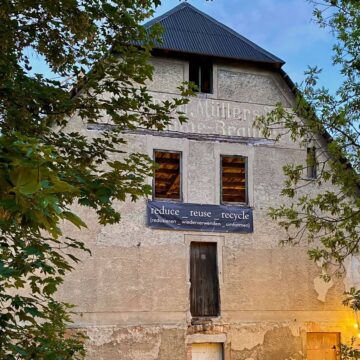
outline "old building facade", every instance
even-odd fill
[[[148,27],[159,21],[164,27],[164,43],[155,50],[152,60],[155,75],[149,86],[154,97],[161,100],[176,96],[180,82],[191,80],[198,84],[199,92],[184,109],[189,118],[186,124],[173,123],[165,132],[137,131],[126,135],[130,151],[143,152],[154,158],[159,165],[154,178],[148,180],[153,187],[153,198],[118,205],[123,218],[119,224],[104,227],[97,224],[95,215],[87,214],[88,230],[77,233],[69,228],[77,237],[85,241],[92,252],[69,277],[61,292],[63,298],[77,305],[74,327],[86,329],[88,337],[88,359],[155,360],[191,360],[220,359],[231,360],[338,359],[334,347],[354,334],[354,316],[341,305],[342,292],[358,280],[357,265],[342,278],[325,283],[320,279],[321,268],[309,261],[306,247],[279,247],[278,243],[284,236],[283,231],[267,215],[268,209],[285,200],[279,196],[284,178],[282,167],[289,163],[305,163],[308,151],[284,136],[279,142],[263,139],[253,125],[256,116],[267,113],[278,101],[290,109],[295,100],[286,75],[281,69],[282,61],[185,2],[165,15],[150,22]],[[81,130],[89,136],[95,136],[100,129],[85,127]],[[314,145],[321,148],[323,139],[319,139]]]

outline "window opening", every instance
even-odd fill
[[[154,150],[154,161],[157,163],[158,167],[155,171],[154,182],[154,198],[159,200],[163,199],[176,200],[181,201],[181,152]]]
[[[208,60],[189,60],[189,81],[194,83],[198,86],[198,91],[202,93],[212,93],[212,80],[213,68],[212,63]]]
[[[240,203],[244,204],[247,203],[247,162],[245,157],[239,156],[221,156],[221,203]]]

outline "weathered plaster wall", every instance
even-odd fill
[[[303,346],[301,337],[298,335],[294,335],[288,326],[282,326],[278,324],[267,324],[263,325],[234,327],[231,329],[232,333],[231,360],[237,360],[260,359],[266,360],[285,359],[299,360],[304,358]]]
[[[305,247],[279,248],[278,241],[284,236],[283,232],[267,215],[267,210],[283,201],[280,192],[284,178],[282,168],[285,164],[305,161],[306,152],[287,138],[276,144],[261,143],[257,145],[234,143],[202,141],[149,135],[127,135],[129,151],[139,151],[152,155],[154,149],[178,150],[183,152],[183,194],[185,202],[219,204],[220,154],[245,155],[249,160],[249,199],[254,211],[254,234],[219,234],[176,231],[152,230],[145,226],[145,200],[115,205],[121,210],[122,220],[119,224],[103,227],[97,224],[95,215],[83,209],[78,209],[87,219],[89,229],[80,232],[66,224],[66,231],[87,243],[93,256],[82,255],[84,260],[68,278],[60,294],[63,299],[76,304],[78,313],[74,326],[86,329],[88,336],[89,359],[170,360],[187,359],[187,347],[193,342],[224,341],[226,360],[270,360],[303,359],[306,343],[306,331],[341,331],[345,337],[351,335],[353,318],[339,302],[346,285],[340,278],[329,284],[324,284],[319,280],[320,268],[308,260]],[[255,69],[226,67],[223,63],[216,66],[217,78],[213,95],[199,95],[186,109],[190,122],[182,127],[175,123],[168,129],[193,133],[246,136],[260,136],[251,128],[254,117],[269,110],[276,100],[290,105],[291,99],[284,85],[276,75]],[[218,245],[219,271],[221,294],[221,316],[209,324],[192,326],[189,308],[189,245],[192,241],[216,241]],[[159,99],[174,96],[177,82],[187,79],[187,65],[183,62],[157,59],[153,61],[155,68],[153,90],[162,92],[153,94]],[[349,266],[353,271],[346,279],[347,288],[355,280],[359,282],[359,266]],[[81,131],[91,136],[97,136],[96,131],[88,131],[83,126]],[[73,129],[83,125],[73,120]]]
[[[162,59],[152,58],[150,62],[154,69],[153,74],[152,81],[148,83],[152,90],[157,92],[164,93],[179,93],[178,86],[184,81],[186,81],[187,74],[186,73],[188,70],[187,62],[173,59]]]
[[[185,331],[179,328],[163,327],[150,327],[135,326],[123,328],[110,327],[102,328],[93,328],[88,331],[89,340],[88,349],[88,360],[101,360],[116,359],[127,360],[136,360],[140,359],[145,360],[167,360],[171,359],[178,360],[184,360],[186,356],[185,337]]]
[[[267,73],[262,74],[257,72],[255,73],[238,69],[218,69],[218,97],[221,99],[228,99],[228,100],[267,105],[272,106],[280,101],[284,106],[289,105],[281,90],[281,89],[274,76]]]

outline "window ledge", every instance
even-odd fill
[[[214,93],[206,93],[198,92],[197,94],[196,92],[196,97],[200,99],[215,99],[216,97]]]
[[[220,320],[220,316],[219,315],[215,316],[203,316],[205,317],[197,316],[193,316],[191,319],[191,325],[204,325],[204,326],[213,324],[215,320],[215,322]]]
[[[245,203],[233,203],[221,202],[220,205],[223,206],[227,206],[232,207],[230,206],[237,207],[248,208],[250,209],[254,207],[250,205]]]
[[[151,197],[153,198],[149,198],[153,201],[165,202],[176,203],[183,203],[185,202],[181,199],[175,199],[163,198],[159,198]]]

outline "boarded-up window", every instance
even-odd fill
[[[316,148],[314,147],[310,147],[312,148],[307,148],[307,177],[310,179],[316,179],[317,177],[317,165],[316,152]]]
[[[242,204],[247,203],[247,162],[245,157],[239,156],[227,156],[223,155],[221,158],[221,199],[222,203],[237,203]]]
[[[191,360],[223,360],[223,344],[221,343],[198,343],[196,344],[192,344],[191,347]]]
[[[190,279],[191,283],[190,296],[190,309],[193,317],[211,317],[219,315],[219,288],[217,262],[217,243],[191,243],[190,266]]]
[[[181,201],[181,153],[172,151],[154,150],[154,159],[158,166],[159,167],[155,170],[154,185],[154,198],[159,200],[164,199],[176,200]]]
[[[324,333],[316,332],[307,333],[307,360],[340,360],[339,350],[340,338],[340,333],[332,332],[322,332]]]

